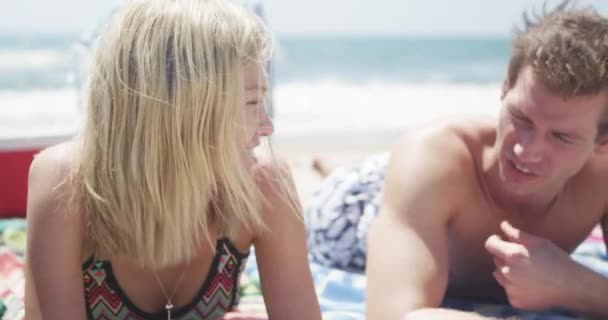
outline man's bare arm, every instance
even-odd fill
[[[421,312],[425,317],[450,315],[450,319],[480,319],[479,316],[448,310],[427,310],[411,313],[418,309],[439,307],[447,288],[448,274],[448,249],[447,228],[450,217],[464,196],[463,191],[466,184],[467,165],[460,162],[458,155],[464,152],[462,143],[456,137],[432,136],[421,138],[404,138],[393,152],[387,168],[381,210],[371,227],[368,242],[366,309],[367,319],[374,320],[408,319],[404,316],[419,317]],[[454,156],[453,161],[445,161],[446,154],[450,157]]]
[[[570,308],[583,314],[588,318],[595,319],[608,319],[608,305],[607,301],[608,293],[608,278],[605,277],[581,265],[578,265],[578,272],[572,275],[573,283],[577,289],[572,295],[571,302],[564,306]],[[601,225],[607,255],[608,253],[608,211],[604,216]]]

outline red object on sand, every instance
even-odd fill
[[[29,168],[34,156],[41,149],[26,149],[22,150],[0,150],[0,217],[14,217],[25,216],[26,208],[28,174]]]
[[[15,217],[25,217],[26,211],[27,191],[29,167],[35,155],[41,150],[49,146],[60,142],[65,141],[71,137],[73,133],[63,133],[61,134],[51,134],[33,137],[0,138],[0,218]]]

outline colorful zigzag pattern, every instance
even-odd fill
[[[239,277],[245,265],[244,261],[247,257],[236,250],[232,244],[226,239],[219,239],[217,247],[217,253],[212,264],[214,268],[210,270],[200,295],[195,298],[196,304],[192,307],[187,309],[179,308],[173,311],[172,319],[179,320],[214,320],[220,318],[238,302]],[[113,277],[111,270],[111,264],[107,261],[91,261],[83,269],[83,278],[89,319],[104,320],[133,320],[156,319],[167,319],[166,313],[151,315],[139,309],[129,301]]]

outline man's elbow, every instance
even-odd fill
[[[399,320],[419,320],[428,319],[433,316],[433,309],[425,308],[419,308],[421,309],[416,309],[405,313],[401,319]]]
[[[391,306],[387,303],[383,303],[375,306],[368,305],[366,313],[366,320],[413,320],[424,319],[422,316],[426,315],[425,310],[429,309],[419,306],[413,305],[407,306],[409,305],[404,303],[397,305]]]

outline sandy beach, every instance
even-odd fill
[[[306,141],[293,141],[277,139],[273,142],[275,153],[288,161],[294,178],[300,199],[304,205],[322,180],[322,177],[313,169],[312,165],[314,158],[320,158],[330,167],[335,167],[352,164],[362,160],[374,154],[390,151],[392,144],[400,137],[397,135],[388,139],[380,140],[374,144],[356,143],[356,137],[352,139],[353,143],[349,144],[344,143],[340,137],[327,137],[322,143],[313,139]]]

